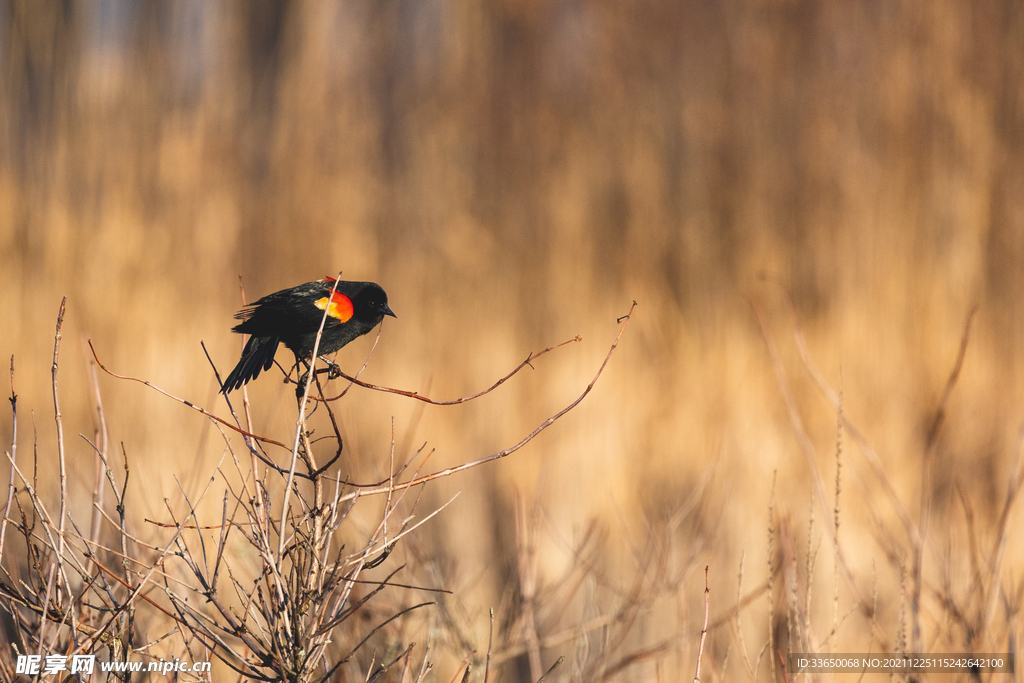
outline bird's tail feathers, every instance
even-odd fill
[[[241,388],[247,382],[256,379],[262,371],[267,370],[272,366],[279,343],[279,337],[260,337],[254,336],[249,338],[238,363],[224,381],[221,392],[226,394],[233,390]]]

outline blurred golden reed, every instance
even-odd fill
[[[577,2],[51,2],[5,0],[0,9],[0,357],[14,356],[21,459],[29,457],[35,427],[42,475],[53,466],[50,363],[57,306],[68,295],[60,389],[79,515],[88,516],[93,464],[96,407],[85,338],[113,371],[140,377],[225,416],[200,339],[223,375],[237,359],[240,340],[229,332],[242,278],[247,299],[327,275],[380,282],[399,318],[388,320],[364,379],[445,399],[476,392],[535,351],[581,334],[584,342],[558,351],[477,404],[441,409],[370,392],[352,392],[342,406],[346,477],[365,482],[387,476],[392,432],[401,463],[423,442],[436,449],[427,469],[454,465],[509,446],[579,394],[593,375],[633,299],[640,305],[607,374],[577,410],[515,456],[426,488],[425,507],[462,496],[398,550],[418,581],[456,591],[432,616],[444,681],[471,650],[486,650],[489,607],[500,612],[496,630],[509,644],[502,680],[535,680],[529,642],[559,680],[682,680],[693,673],[703,608],[702,567],[710,564],[712,628],[703,660],[705,680],[744,677],[765,643],[792,643],[803,619],[803,643],[840,652],[891,650],[914,638],[927,651],[1016,651],[1021,647],[1024,544],[1020,506],[1008,506],[1024,413],[1024,8],[1017,0],[812,3],[795,0]],[[144,520],[164,520],[207,482],[225,446],[210,422],[138,384],[98,377],[111,444],[122,444],[134,468],[128,492],[138,532],[160,536]],[[846,416],[876,452],[891,493],[847,429],[842,433],[839,540],[851,575],[832,571],[837,413],[818,388],[792,334],[798,330]],[[290,389],[270,376],[250,386],[255,432],[287,436],[295,423]],[[763,592],[730,621],[741,571],[744,595],[768,584],[771,561],[773,609]],[[970,310],[977,306],[960,374],[943,404]],[[363,339],[338,354],[344,368],[358,369],[372,342]],[[914,540],[900,519],[900,505],[924,533],[917,581]],[[806,440],[794,428],[786,398],[801,418]],[[812,448],[827,500],[808,467]],[[11,443],[10,419],[0,422],[0,443]],[[764,652],[755,678],[772,680]],[[836,590],[842,623],[832,634]],[[912,619],[915,580],[922,604]],[[406,640],[426,639],[412,624]]]

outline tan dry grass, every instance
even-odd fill
[[[1019,617],[997,600],[992,631],[972,635],[950,614],[988,608],[982,593],[1010,477],[1024,395],[1020,262],[1024,255],[1024,147],[1021,136],[1024,18],[1015,3],[804,4],[736,3],[371,5],[314,2],[281,8],[228,2],[98,11],[102,5],[2,4],[0,134],[0,351],[17,356],[23,440],[35,408],[41,456],[53,455],[47,359],[57,305],[68,294],[63,392],[69,434],[94,431],[83,338],[92,338],[106,363],[213,407],[216,387],[197,342],[204,339],[222,372],[237,356],[239,342],[228,333],[241,273],[250,298],[344,268],[345,277],[382,282],[400,318],[388,326],[368,373],[370,381],[452,397],[478,390],[531,352],[580,333],[585,341],[473,406],[440,409],[366,393],[340,406],[349,473],[364,481],[384,475],[393,415],[401,459],[427,440],[439,468],[508,446],[587,383],[615,317],[635,298],[641,303],[631,338],[588,402],[526,452],[431,490],[433,504],[462,489],[457,506],[410,552],[439,583],[457,592],[449,670],[486,639],[491,606],[510,627],[516,613],[513,491],[543,512],[535,537],[538,578],[554,591],[578,565],[572,549],[595,519],[601,542],[587,545],[597,572],[544,628],[549,635],[618,611],[637,583],[660,600],[624,633],[602,630],[543,649],[544,668],[566,653],[580,676],[604,655],[643,650],[678,632],[700,633],[700,565],[712,564],[712,623],[723,611],[743,552],[749,590],[764,582],[766,509],[772,472],[778,471],[777,509],[802,554],[811,482],[748,302],[761,305],[826,482],[832,481],[835,414],[804,370],[792,340],[793,323],[776,279],[793,292],[810,353],[830,384],[844,387],[844,412],[874,445],[901,504],[917,517],[925,436],[954,361],[967,310],[979,305],[975,329],[934,455],[923,628],[927,648],[1019,647]],[[136,461],[136,520],[165,517],[164,497],[181,506],[174,473],[194,492],[221,450],[205,421],[139,387],[101,381],[111,435]],[[837,643],[844,652],[869,647],[872,625],[895,640],[903,595],[898,558],[912,553],[891,505],[854,444],[848,442],[840,535],[862,594],[877,590],[879,615],[847,617]],[[255,421],[263,434],[288,434],[292,391],[265,379],[252,388]],[[819,535],[811,620],[821,641],[833,623],[831,553]],[[650,680],[657,660],[668,681],[693,672],[694,648],[674,643],[670,651],[621,670],[622,679]],[[734,645],[727,672],[718,673],[731,639],[711,628],[703,680],[742,672]],[[1024,548],[1011,533],[999,574],[1010,607],[1018,593]],[[763,600],[742,615],[751,658],[767,638]],[[91,483],[91,449],[69,439],[79,501]],[[698,508],[676,514],[712,466]],[[339,360],[351,368],[369,344],[347,348]],[[841,612],[854,604],[840,585]],[[506,681],[527,672],[506,664]]]

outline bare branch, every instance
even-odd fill
[[[475,394],[450,400],[434,400],[415,392],[376,385],[359,380],[337,370],[337,374],[351,383],[361,387],[373,390],[405,396],[433,405],[443,406],[458,405],[486,395],[496,389],[527,366],[532,367],[531,362],[552,351],[572,343],[582,341],[582,337],[578,335],[573,338],[538,352],[531,353],[519,366],[487,388]],[[335,401],[342,397],[348,391],[347,387],[340,395],[322,400],[329,401]],[[329,372],[329,370],[322,368],[317,373]]]
[[[544,421],[528,435],[516,444],[506,449],[454,467],[449,468],[402,483],[396,483],[393,488],[398,490],[415,486],[440,478],[449,476],[505,457],[519,450],[559,419],[576,407],[592,390],[601,376],[631,318],[632,313],[637,304],[634,300],[628,314],[618,319],[624,321],[604,360],[592,380],[581,394],[567,406]],[[360,489],[359,496],[386,494],[392,488],[385,485],[387,480],[374,484],[363,485],[351,483],[346,485]],[[356,493],[344,495],[340,500],[347,500],[354,497]]]

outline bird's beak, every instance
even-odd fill
[[[383,304],[380,310],[385,315],[397,318],[395,314],[389,307],[387,304]]]

